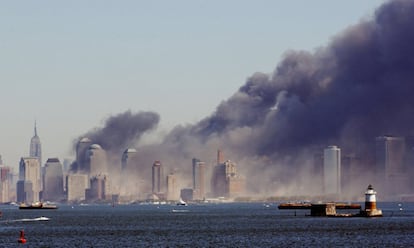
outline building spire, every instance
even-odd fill
[[[35,119],[34,128],[34,136],[37,136],[37,122]]]

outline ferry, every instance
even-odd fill
[[[56,209],[58,208],[57,205],[51,204],[45,204],[41,202],[34,202],[36,203],[28,204],[24,203],[20,205],[19,204],[19,209]]]

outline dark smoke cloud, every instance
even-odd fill
[[[238,128],[248,127],[254,129],[247,144],[251,154],[272,155],[288,152],[317,144],[326,144],[330,142],[346,142],[347,137],[358,137],[359,142],[369,143],[375,136],[385,134],[404,135],[413,134],[414,120],[413,112],[414,100],[411,96],[414,90],[414,1],[391,1],[378,9],[373,20],[363,22],[348,29],[333,39],[330,45],[311,53],[303,51],[289,51],[272,75],[255,73],[236,94],[218,106],[217,111],[211,116],[200,122],[195,128],[201,137],[208,137],[215,134],[222,135]]]
[[[94,143],[101,145],[104,150],[115,153],[120,154],[126,149],[134,145],[141,137],[145,133],[155,128],[159,121],[159,115],[152,112],[146,112],[132,113],[131,110],[109,117],[105,122],[103,127],[93,129],[80,137],[88,137]]]
[[[289,51],[272,74],[255,73],[247,81],[233,96],[219,104],[215,112],[194,125],[176,127],[158,144],[138,147],[137,167],[148,171],[154,160],[160,160],[169,168],[178,167],[189,174],[192,157],[196,157],[209,162],[218,148],[223,149],[227,158],[240,162],[239,167],[248,177],[250,184],[258,187],[276,182],[278,178],[293,172],[290,168],[294,165],[309,166],[312,162],[312,149],[334,144],[340,145],[345,152],[365,152],[372,145],[376,136],[387,134],[400,135],[414,135],[414,1],[406,0],[394,0],[386,3],[379,7],[372,19],[350,27],[332,39],[329,45],[312,52],[302,51]],[[152,129],[158,121],[158,116],[153,113],[141,113],[137,115],[127,112],[109,119],[104,128],[96,130],[85,135],[108,150],[124,148],[132,144],[145,132]]]

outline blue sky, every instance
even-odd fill
[[[33,135],[34,119],[38,124],[38,131],[42,144],[44,161],[49,157],[71,158],[70,150],[73,139],[95,127],[100,126],[106,117],[125,111],[154,111],[161,115],[160,130],[167,130],[178,124],[194,123],[212,113],[217,105],[230,96],[256,71],[271,73],[286,51],[291,49],[312,51],[318,47],[328,44],[332,37],[351,25],[371,16],[383,0],[345,1],[320,0],[308,1],[263,1],[203,1],[199,0],[173,1],[52,1],[0,1],[0,69],[1,97],[0,153],[6,165],[17,166],[20,157],[28,155],[30,139]]]

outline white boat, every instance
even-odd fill
[[[41,217],[33,219],[33,220],[42,221],[46,221],[50,220],[50,218],[42,216]]]
[[[179,206],[187,206],[188,205],[185,201],[180,198],[179,203],[178,201],[176,205]]]

